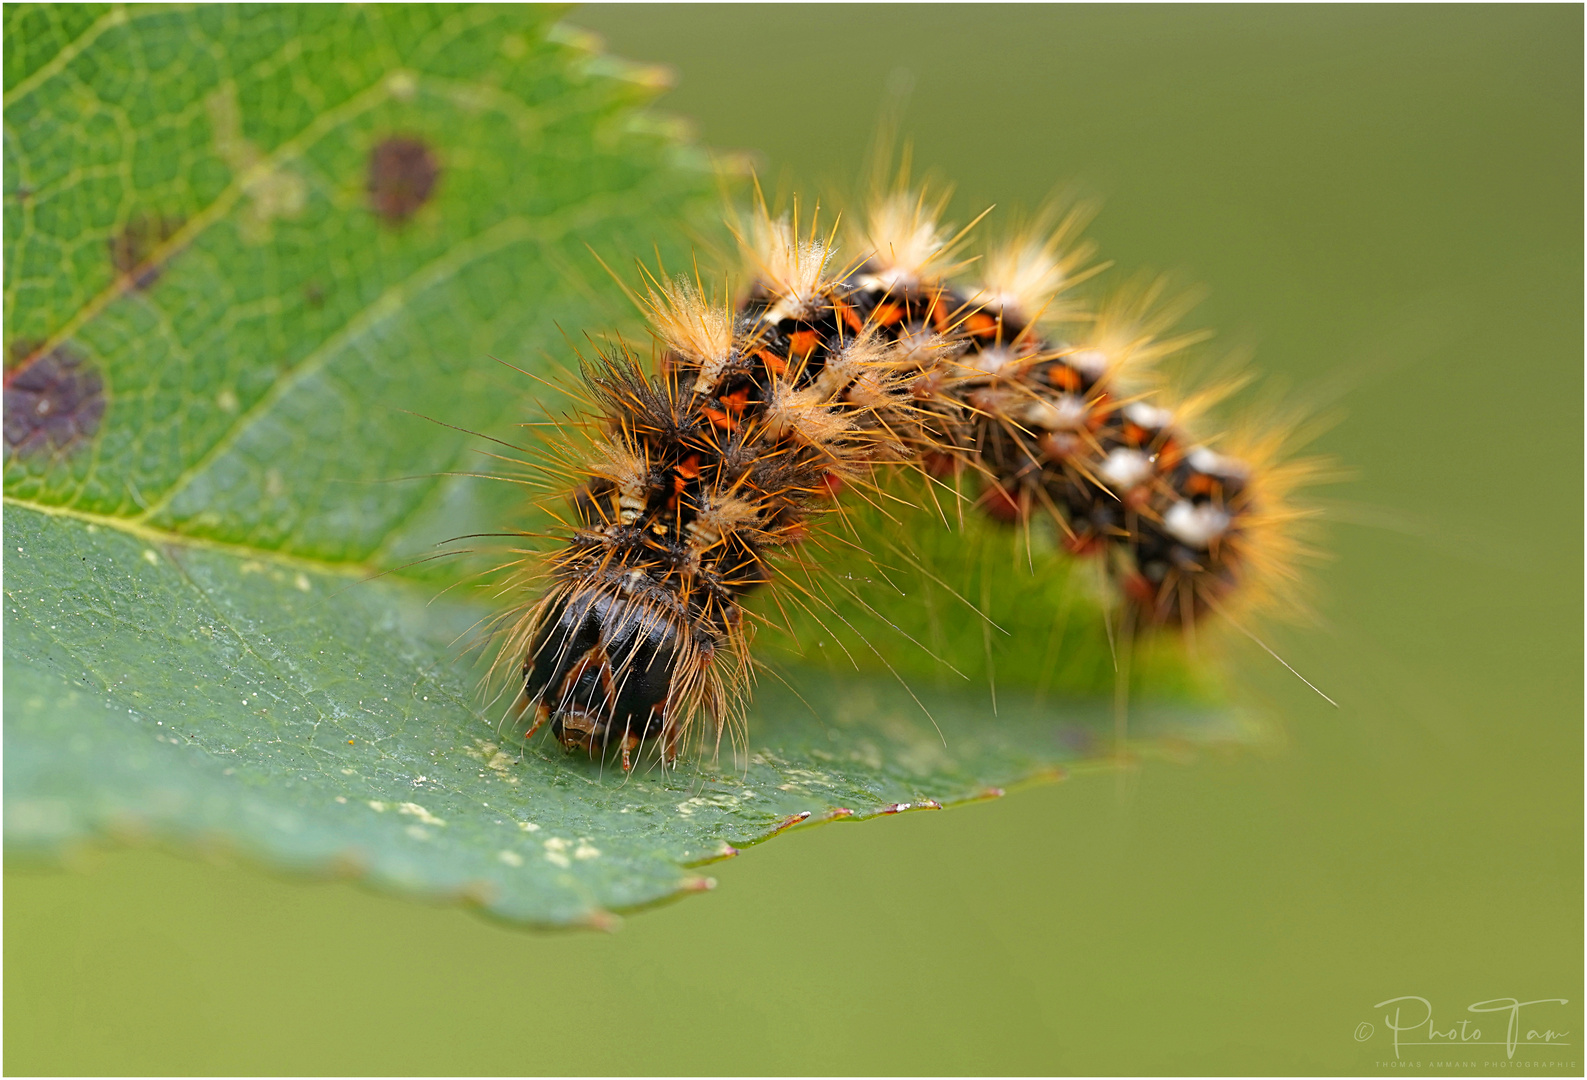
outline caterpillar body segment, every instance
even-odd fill
[[[550,561],[550,588],[507,638],[502,656],[515,656],[523,679],[524,707],[533,714],[528,736],[546,724],[564,747],[602,758],[619,753],[625,771],[645,738],[658,738],[668,765],[697,716],[711,721],[716,739],[741,716],[751,677],[750,636],[741,604],[746,594],[773,581],[775,553],[802,541],[829,504],[834,481],[862,481],[878,460],[904,461],[905,451],[886,419],[906,405],[897,346],[842,308],[836,284],[817,273],[804,279],[811,293],[799,304],[735,310],[706,300],[694,282],[653,280],[646,302],[653,332],[666,350],[655,374],[646,374],[626,351],[586,366],[584,377],[597,413],[595,442],[583,466],[567,543]]]
[[[1312,462],[1285,465],[1270,438],[1215,448],[1194,437],[1195,418],[1221,391],[1175,402],[1153,374],[1159,363],[1205,337],[1172,330],[1197,297],[1170,294],[1163,279],[1136,279],[1089,313],[1072,291],[1101,267],[1087,267],[1094,249],[1077,236],[1091,209],[1040,214],[1033,225],[973,263],[960,257],[967,233],[939,224],[943,202],[900,187],[874,200],[866,219],[849,235],[860,259],[838,288],[844,310],[895,343],[909,372],[910,415],[892,422],[922,467],[937,474],[965,469],[981,476],[980,504],[994,517],[1015,522],[1040,511],[1054,521],[1071,553],[1102,559],[1136,628],[1186,627],[1235,600],[1250,604],[1294,579],[1293,560],[1305,548],[1291,534],[1306,514],[1289,505],[1293,488],[1317,472]],[[773,279],[760,277],[748,310],[773,309],[785,302]]]

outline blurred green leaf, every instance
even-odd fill
[[[545,924],[591,923],[708,883],[688,869],[794,825],[968,800],[1112,755],[1112,708],[1044,704],[1042,691],[988,696],[993,632],[972,606],[1010,623],[1012,683],[1039,684],[1060,651],[1069,666],[1051,689],[1095,689],[1113,676],[1094,609],[1072,639],[1049,631],[1056,596],[1074,594],[1057,570],[1021,585],[973,549],[983,525],[898,550],[902,571],[932,583],[874,603],[843,573],[826,624],[799,640],[806,658],[857,650],[862,665],[933,677],[924,703],[900,681],[797,665],[761,681],[750,744],[669,774],[614,775],[587,761],[503,742],[457,646],[491,609],[465,590],[435,595],[465,573],[451,564],[409,565],[439,539],[506,528],[522,513],[517,489],[453,474],[480,468],[472,431],[501,433],[535,412],[536,384],[504,365],[549,373],[570,335],[623,319],[619,295],[586,250],[684,257],[689,232],[711,217],[713,182],[704,156],[639,109],[658,85],[652,74],[600,58],[543,12],[505,7],[60,8],[6,7],[5,175],[6,465],[5,760],[7,853],[52,857],[101,835],[231,847],[285,869],[355,874],[408,895],[468,899],[503,918]],[[1129,719],[1136,748],[1247,738],[1238,720],[1220,711],[1137,706]],[[966,553],[988,586],[974,598],[946,581]],[[968,674],[967,682],[902,631],[912,620]]]

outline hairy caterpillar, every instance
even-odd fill
[[[694,717],[708,717],[717,736],[741,714],[753,670],[742,598],[775,579],[776,556],[804,540],[840,486],[870,484],[879,466],[979,475],[983,508],[1009,522],[1045,512],[1075,556],[1100,558],[1125,608],[1127,633],[1158,626],[1182,630],[1292,574],[1298,512],[1286,498],[1308,470],[1275,461],[1282,438],[1231,439],[1219,450],[1189,433],[1199,402],[1174,403],[1147,378],[1153,363],[1197,338],[1167,333],[1180,312],[1155,283],[1124,290],[1088,315],[1071,298],[1091,249],[1076,239],[1084,214],[1048,215],[974,264],[958,261],[970,229],[954,233],[940,223],[942,204],[901,183],[879,198],[845,242],[859,257],[840,265],[834,238],[770,213],[761,199],[748,223],[736,223],[750,284],[737,304],[709,299],[701,281],[650,276],[641,302],[663,355],[651,373],[623,345],[609,348],[583,371],[595,413],[590,453],[566,463],[579,482],[561,547],[537,569],[550,581],[540,596],[509,613],[497,668],[517,673],[530,736],[547,724],[562,746],[602,758],[615,751],[627,771],[643,741],[656,738],[669,765]],[[1065,322],[1077,330],[1068,341],[1051,332]],[[979,271],[967,283],[954,280],[969,264]]]

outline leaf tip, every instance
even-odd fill
[[[622,921],[621,917],[603,908],[593,908],[584,915],[580,923],[586,928],[608,933],[614,933],[620,928]]]

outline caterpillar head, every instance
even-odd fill
[[[602,589],[556,596],[548,608],[523,665],[524,690],[534,712],[536,726],[546,722],[565,750],[580,750],[603,759],[611,749],[621,749],[626,769],[630,753],[644,739],[662,734],[675,707],[675,676],[680,656],[687,652],[673,623],[632,598]]]

